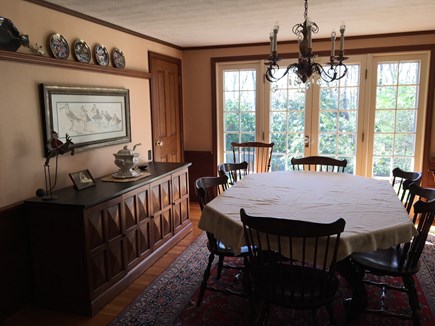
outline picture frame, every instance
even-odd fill
[[[43,108],[44,138],[46,144],[51,137],[52,131],[57,132],[60,141],[65,142],[67,133],[71,139],[76,152],[82,151],[99,147],[131,142],[130,109],[129,90],[121,88],[87,87],[75,86],[64,86],[41,84],[41,89],[43,101]]]
[[[88,169],[84,169],[86,170],[76,171],[78,172],[69,173],[69,175],[73,183],[76,190],[80,190],[95,186],[95,181],[90,172]]]

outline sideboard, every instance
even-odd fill
[[[25,201],[24,205],[29,228],[34,278],[35,303],[40,306],[91,316],[96,313],[173,246],[193,228],[189,219],[189,187],[188,168],[191,163],[149,163],[147,170],[151,175],[141,180],[123,183],[107,182],[97,179],[95,186],[77,192],[72,186],[54,192],[55,200],[46,200],[36,197]]]

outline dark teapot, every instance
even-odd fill
[[[22,45],[29,47],[29,39],[28,35],[21,35],[11,20],[7,18],[0,16],[0,50],[15,51]]]

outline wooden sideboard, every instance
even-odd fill
[[[188,168],[191,163],[150,163],[147,170],[151,175],[135,182],[119,183],[96,180],[96,186],[79,191],[69,187],[55,192],[56,199],[48,201],[35,197],[24,202],[29,229],[34,277],[34,291],[36,304],[44,307],[92,316],[111,300],[189,232],[193,229],[189,217],[189,187]]]

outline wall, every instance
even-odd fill
[[[43,133],[38,85],[42,83],[60,85],[91,86],[125,88],[130,89],[131,139],[130,148],[137,143],[141,143],[137,150],[144,161],[147,157],[147,150],[152,149],[149,80],[129,77],[122,77],[101,73],[5,61],[0,61],[0,74],[2,82],[0,89],[0,150],[1,154],[0,167],[0,208],[33,196],[37,188],[44,188],[44,176]],[[21,33],[29,35],[31,45],[36,44],[43,45],[46,55],[50,55],[46,44],[51,33],[61,33],[71,46],[76,39],[84,39],[91,48],[97,43],[105,45],[109,52],[115,47],[121,48],[126,58],[126,69],[148,72],[148,50],[178,58],[182,56],[180,50],[121,32],[81,19],[21,0],[0,0],[0,14],[4,17],[11,19]],[[59,166],[57,188],[71,185],[68,173],[88,168],[94,177],[99,177],[116,171],[113,153],[117,152],[124,145],[114,145],[77,153],[73,157],[69,153],[59,157]],[[31,53],[30,49],[21,46],[18,52]],[[67,59],[74,61],[73,53]],[[95,65],[93,59],[90,64]]]

